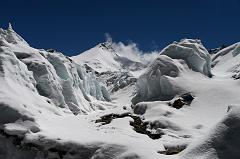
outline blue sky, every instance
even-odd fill
[[[33,46],[39,48],[53,48],[71,56],[77,54],[94,46],[99,43],[105,40],[104,34],[109,33],[112,37],[114,41],[120,41],[127,42],[131,41],[137,43],[140,49],[146,51],[161,49],[167,45],[182,38],[200,38],[207,48],[213,48],[223,44],[231,44],[240,40],[240,0],[15,0],[6,0],[1,2],[0,17],[0,27],[6,28],[10,20],[14,29],[27,41]]]

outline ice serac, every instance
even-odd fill
[[[36,49],[31,47],[9,26],[8,30],[0,29],[0,83],[1,87],[0,92],[0,142],[2,143],[0,147],[0,158],[12,159],[13,158],[19,159],[46,158],[52,158],[45,155],[39,156],[45,145],[49,140],[44,141],[42,149],[40,145],[37,146],[38,137],[35,138],[30,135],[41,132],[43,124],[55,119],[57,120],[67,116],[79,120],[72,114],[85,114],[97,110],[104,110],[107,106],[112,107],[111,103],[105,102],[111,100],[105,85],[96,77],[94,73],[89,73],[82,67],[74,62],[69,58],[58,52],[50,52],[43,50]],[[27,146],[29,141],[32,146]],[[53,153],[49,150],[50,155]],[[55,143],[56,141],[51,141]]]
[[[165,55],[159,55],[159,57],[149,65],[145,73],[140,76],[138,80],[136,85],[137,89],[137,93],[135,97],[132,100],[133,104],[143,101],[165,100],[167,100],[173,98],[176,93],[177,90],[174,89],[172,85],[173,84],[171,78],[174,78],[178,76],[180,72],[180,67],[176,64],[175,64],[174,60],[169,57]]]
[[[213,76],[212,75],[211,70],[211,58],[207,50],[202,45],[200,40],[184,39],[179,42],[175,42],[171,44],[162,50],[159,55],[157,59],[151,63],[143,74],[139,78],[136,85],[137,86],[136,93],[135,97],[132,99],[132,103],[135,104],[142,101],[170,100],[175,96],[180,93],[186,90],[180,86],[175,80],[182,73],[188,71],[193,71],[198,72],[209,77]]]
[[[212,76],[211,69],[211,59],[210,55],[207,50],[202,44],[200,40],[190,39],[184,39],[179,42],[176,42],[168,46],[162,50],[160,54],[169,56],[170,57],[173,59],[180,59],[185,60],[190,69],[202,73],[207,76],[210,77]]]
[[[27,107],[26,101],[16,102],[16,99],[20,98],[25,99],[25,95],[35,98],[36,101],[39,100],[39,105],[44,105],[40,101],[44,100],[45,106],[50,109],[61,108],[66,112],[70,111],[75,114],[86,113],[98,109],[98,108],[91,103],[97,100],[106,101],[111,100],[104,84],[96,77],[94,73],[87,73],[85,69],[61,53],[57,52],[50,52],[43,50],[35,49],[29,46],[27,42],[20,37],[12,28],[10,24],[8,30],[0,29],[0,64],[1,86],[7,87],[1,89],[1,100],[0,101],[4,106],[15,107],[10,109],[16,109],[16,113],[17,115],[21,106],[16,106],[21,104]],[[14,92],[19,97],[12,100],[3,100],[7,98],[9,99],[14,97]],[[28,100],[32,102],[34,106],[34,100]],[[23,90],[28,91],[25,94]]]

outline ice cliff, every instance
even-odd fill
[[[0,29],[0,78],[2,87],[3,85],[7,89],[1,88],[1,98],[4,98],[5,95],[11,92],[17,96],[15,99],[12,94],[6,98],[11,98],[0,104],[7,105],[13,105],[8,102],[15,102],[14,105],[23,105],[28,98],[30,102],[33,95],[36,100],[45,100],[44,105],[50,109],[56,109],[60,108],[66,112],[70,111],[75,114],[80,114],[89,112],[98,109],[93,103],[97,100],[106,101],[111,101],[110,97],[104,84],[96,77],[94,73],[90,72],[87,73],[85,69],[71,60],[71,59],[59,52],[50,52],[43,50],[35,49],[29,46],[30,45],[14,31],[10,24],[7,30]],[[30,97],[25,97],[23,91],[27,91]],[[15,100],[20,98],[22,102]]]

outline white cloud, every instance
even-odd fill
[[[148,63],[157,57],[159,53],[159,51],[156,51],[144,52],[138,48],[136,43],[132,42],[125,43],[121,42],[114,42],[112,39],[111,35],[109,33],[105,33],[106,41],[111,43],[114,50],[121,56],[127,57],[132,60],[141,62]]]
[[[112,38],[110,34],[109,33],[105,33],[105,38],[106,42],[112,43]]]

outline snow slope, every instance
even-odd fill
[[[239,79],[240,77],[240,73],[239,75],[240,69],[240,61],[239,63],[240,58],[239,53],[240,55],[240,44],[238,43],[236,43],[232,45],[223,49],[220,51],[214,56],[213,57],[213,62],[212,66],[213,66],[215,71],[220,73],[217,75],[221,75],[231,76],[236,79]]]
[[[230,106],[228,109],[228,114],[212,129],[210,133],[205,136],[200,142],[196,142],[190,147],[182,154],[182,158],[186,159],[211,158],[228,158],[233,159],[238,158],[240,157],[239,152],[240,141],[239,134],[240,129],[239,124],[239,119],[240,107],[238,106]]]

